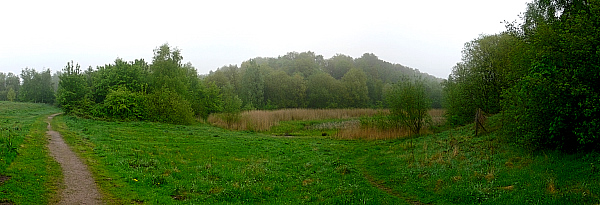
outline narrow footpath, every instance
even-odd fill
[[[51,156],[60,164],[64,177],[64,188],[58,193],[61,193],[61,198],[59,204],[65,204],[69,205],[74,204],[84,204],[89,205],[102,204],[101,196],[92,176],[87,167],[67,145],[60,134],[52,129],[50,122],[55,116],[61,114],[59,113],[49,116],[47,120],[48,126],[47,136],[49,137],[49,142],[48,146]]]

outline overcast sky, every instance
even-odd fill
[[[227,64],[238,64],[253,57],[276,57],[292,51],[312,51],[327,58],[339,53],[358,58],[364,53],[373,53],[383,60],[408,66],[438,77],[447,78],[455,64],[461,60],[461,51],[465,43],[483,34],[494,34],[504,30],[503,20],[513,21],[518,19],[518,14],[525,11],[527,0],[483,0],[378,1],[328,1],[324,0],[268,1],[261,0],[245,1],[134,1],[116,0],[90,1],[72,0],[34,1],[20,0],[0,2],[0,72],[20,74],[22,68],[61,70],[71,59],[85,68],[112,63],[117,57],[127,61],[142,58],[150,62],[155,48],[164,43],[180,48],[185,62],[191,62],[202,75]]]

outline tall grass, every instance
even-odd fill
[[[385,116],[378,116],[365,119],[362,119],[360,124],[350,127],[346,127],[345,129],[341,129],[333,136],[339,139],[356,139],[379,140],[383,140],[401,138],[406,137],[410,135],[410,130],[390,124],[391,122],[387,121]],[[428,111],[431,118],[431,126],[439,126],[445,123],[445,110],[441,109],[433,109]],[[428,133],[432,132],[425,128],[420,132],[424,133]]]
[[[219,117],[219,114],[214,114],[210,115],[207,121],[211,124],[219,127],[232,129],[235,130],[261,131],[267,131],[272,127],[278,125],[280,121],[289,121],[300,120],[298,121],[311,120],[338,119],[348,119],[367,116],[373,116],[377,114],[386,114],[390,112],[388,110],[374,109],[284,109],[280,110],[268,111],[260,110],[246,111],[242,113],[239,121],[234,123],[230,127],[225,121]]]
[[[434,126],[439,126],[443,125],[446,121],[445,114],[446,114],[446,110],[444,109],[432,109],[428,112],[431,118],[431,125]]]
[[[386,140],[400,138],[409,136],[409,131],[405,129],[401,128],[389,129],[382,129],[371,127],[358,127],[356,128],[351,128],[347,129],[339,130],[337,134],[334,135],[335,138],[342,139],[356,139],[377,140]]]

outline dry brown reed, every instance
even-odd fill
[[[388,129],[381,129],[370,127],[359,126],[355,126],[348,129],[341,129],[333,136],[339,139],[361,139],[372,140],[393,139],[407,137],[410,135],[410,131],[404,128]],[[441,109],[433,109],[428,111],[432,121],[432,125],[437,126],[442,125],[445,121],[445,110]],[[421,133],[429,133],[430,131],[426,128],[422,130],[421,129]]]
[[[444,124],[446,120],[445,115],[445,109],[432,109],[428,111],[432,121],[432,125],[437,126]]]
[[[368,116],[372,116],[378,114],[386,114],[390,111],[379,109],[282,109],[271,111],[260,110],[246,111],[241,113],[240,120],[229,127],[229,129],[238,130],[261,131],[265,131],[276,125],[281,121],[306,120],[340,119],[347,119]],[[226,128],[228,127],[227,123],[217,116],[219,114],[211,114],[207,120],[210,124],[221,127]]]
[[[386,129],[384,130],[376,128],[371,128],[355,127],[357,128],[352,128],[340,130],[334,136],[335,138],[340,139],[355,139],[378,140],[384,140],[400,138],[409,136],[409,131],[405,129]]]

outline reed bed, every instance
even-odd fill
[[[246,111],[242,112],[239,120],[229,125],[216,114],[209,116],[208,121],[210,124],[221,127],[236,130],[261,131],[267,131],[273,126],[278,125],[280,121],[291,121],[298,120],[302,121],[309,120],[340,119],[348,119],[360,117],[371,116],[379,114],[388,114],[390,111],[383,109],[282,109],[272,111],[258,110]]]
[[[377,140],[386,140],[400,138],[409,136],[409,131],[405,129],[401,128],[393,129],[382,129],[370,127],[354,127],[356,128],[343,129],[338,131],[333,137],[339,139],[354,139]]]
[[[433,127],[434,126],[438,126],[442,125],[446,122],[446,118],[445,116],[446,112],[445,109],[432,109],[428,111],[428,112],[431,118]]]
[[[355,139],[378,140],[383,140],[401,138],[410,136],[410,130],[403,128],[385,128],[383,129],[373,124],[369,125],[361,124],[359,123],[354,126],[341,129],[334,135],[335,138],[342,139]],[[428,111],[431,118],[431,126],[439,126],[445,123],[445,110],[441,109],[433,109]],[[425,127],[421,131],[421,133],[428,133],[432,132]]]

